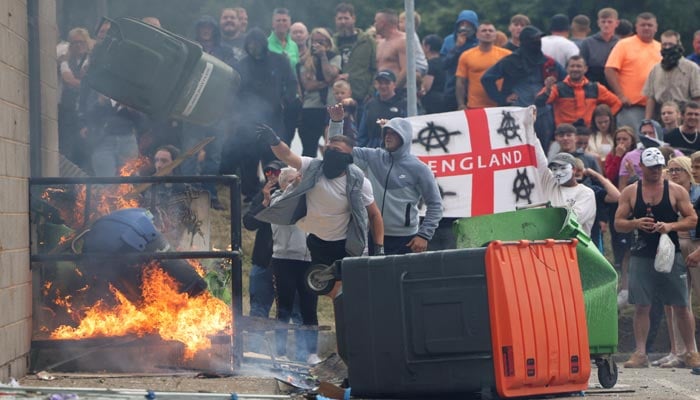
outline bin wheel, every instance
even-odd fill
[[[596,361],[598,369],[598,378],[599,382],[603,388],[608,389],[613,388],[617,382],[618,376],[618,368],[616,362],[611,358],[603,358]]]
[[[304,282],[308,290],[319,296],[330,293],[334,286],[336,280],[334,272],[334,266],[328,266],[321,264],[311,265],[305,272]]]

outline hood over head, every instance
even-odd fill
[[[462,10],[459,14],[457,19],[455,23],[455,27],[454,31],[456,32],[459,24],[464,21],[467,21],[472,24],[475,30],[478,28],[479,23],[478,19],[478,15],[474,11],[470,10]]]
[[[199,29],[201,26],[208,25],[212,27],[212,38],[215,44],[220,44],[220,38],[221,36],[218,23],[214,17],[207,15],[203,15],[196,21],[195,26],[195,40],[199,42]]]
[[[413,128],[411,123],[407,119],[396,117],[398,118],[393,118],[383,126],[382,131],[382,139],[386,133],[386,129],[390,128],[399,134],[403,142],[401,146],[396,150],[392,153],[396,155],[410,154],[410,148],[412,143],[413,137]]]
[[[663,129],[659,122],[655,120],[651,119],[645,119],[641,121],[641,122],[638,129],[638,135],[641,136],[646,136],[641,133],[641,131],[642,127],[646,125],[651,125],[654,129],[656,135],[656,139],[657,139],[662,142],[663,138]]]
[[[259,28],[255,27],[248,32],[244,40],[244,48],[247,54],[250,55],[249,46],[252,42],[253,43],[257,44],[259,48],[262,52],[265,56],[268,52],[268,46],[267,37],[263,31]]]

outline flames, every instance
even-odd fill
[[[66,340],[105,337],[158,335],[164,340],[184,343],[184,356],[186,360],[192,359],[196,353],[211,347],[211,336],[222,333],[232,334],[233,318],[230,306],[207,291],[193,298],[178,291],[178,283],[160,268],[156,260],[143,267],[141,291],[141,298],[135,301],[110,283],[108,293],[99,300],[86,300],[88,290],[95,291],[93,287],[81,284],[70,289],[46,280],[40,291],[53,304],[42,309],[55,317],[59,309],[60,318],[54,321],[53,327],[43,326],[38,329],[43,332],[50,332],[50,339]],[[77,232],[60,237],[56,250],[61,251],[75,238],[75,234],[87,227],[98,218],[120,209],[140,207],[140,197],[131,195],[134,186],[130,184],[91,185],[88,199],[87,185],[82,184],[46,189],[41,197],[55,208],[66,225]],[[151,164],[144,156],[127,162],[119,171],[119,176],[132,176]],[[207,272],[198,261],[187,260],[201,277]],[[84,280],[80,270],[76,269],[73,279]]]
[[[82,311],[79,325],[75,327],[64,325],[57,328],[51,334],[51,339],[76,339],[133,335],[141,336],[153,334],[159,335],[162,339],[182,342],[185,347],[184,359],[192,359],[197,352],[211,347],[211,336],[223,332],[230,334],[233,321],[231,309],[226,303],[214,297],[207,291],[193,298],[184,293],[178,293],[178,284],[158,266],[157,262],[153,261],[144,269],[142,290],[143,294],[141,304],[135,304],[130,301],[118,290],[110,285],[110,290],[117,301],[114,306],[108,306],[101,300]],[[61,297],[60,301],[67,300]]]

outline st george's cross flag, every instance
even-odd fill
[[[437,180],[443,200],[443,216],[459,218],[512,211],[517,207],[541,203],[545,200],[540,189],[536,167],[535,145],[539,145],[534,130],[534,108],[508,107],[476,109],[418,116],[408,118],[413,128],[412,153],[429,166]]]

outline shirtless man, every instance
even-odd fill
[[[405,33],[398,30],[398,14],[392,10],[384,9],[376,12],[374,25],[378,36],[382,39],[377,41],[377,70],[391,70],[397,78],[396,87],[404,87],[406,82],[406,69],[407,63],[406,56],[406,37]]]

